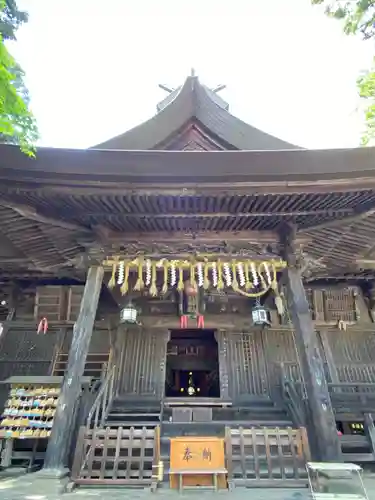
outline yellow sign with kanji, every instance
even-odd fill
[[[170,468],[176,471],[181,470],[189,471],[200,470],[216,470],[225,468],[224,439],[212,437],[195,437],[185,436],[187,437],[171,438]]]

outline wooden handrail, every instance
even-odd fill
[[[299,426],[306,426],[306,407],[304,390],[300,395],[296,389],[296,383],[291,381],[286,375],[285,369],[283,363],[280,363],[280,372],[282,395],[283,400],[290,412],[295,424]],[[303,386],[300,382],[297,386]]]
[[[100,388],[96,398],[90,411],[87,418],[86,424],[86,428],[89,429],[91,428],[92,424],[94,424],[94,428],[98,428],[99,418],[100,420],[100,425],[104,425],[111,404],[114,396],[114,385],[115,379],[116,367],[115,364],[107,375]]]

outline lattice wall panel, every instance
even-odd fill
[[[355,322],[357,319],[357,315],[354,289],[332,289],[323,291],[325,312],[325,320],[328,322],[336,321]]]

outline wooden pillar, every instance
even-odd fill
[[[375,454],[375,428],[372,414],[368,413],[364,413],[364,424],[366,435],[369,441],[371,452],[374,458]]]
[[[341,448],[327,383],[324,372],[324,367],[319,348],[318,339],[312,319],[294,247],[294,230],[288,227],[283,233],[282,238],[284,245],[284,257],[288,263],[285,272],[285,279],[288,307],[294,324],[296,345],[305,385],[310,421],[309,437],[313,436],[316,441],[316,455],[315,460],[330,461],[341,461]]]
[[[368,305],[370,317],[373,322],[375,322],[375,283],[373,282],[369,285],[368,296],[369,300]]]
[[[217,342],[218,346],[219,375],[220,387],[220,395],[221,399],[225,400],[229,400],[229,383],[228,368],[227,361],[228,363],[227,346],[228,340],[226,331],[215,332],[215,338]]]
[[[73,329],[73,336],[68,358],[66,373],[64,379],[51,433],[48,444],[44,465],[45,470],[62,471],[66,468],[67,464],[69,440],[74,423],[73,421],[77,403],[80,398],[82,383],[82,378],[89,349],[102,283],[104,271],[102,267],[91,267],[88,272],[86,284],[81,302],[79,315]]]

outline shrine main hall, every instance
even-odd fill
[[[308,150],[272,136],[234,117],[220,94],[224,87],[208,88],[193,74],[177,89],[162,86],[167,94],[152,118],[129,131],[86,150],[38,148],[34,159],[24,156],[16,146],[0,144],[0,402],[3,408],[0,430],[3,468],[22,465],[30,470],[67,471],[75,484],[180,487],[181,470],[179,439],[208,466],[217,488],[306,482],[307,460],[374,464],[375,436],[372,414],[375,410],[375,149]]]

